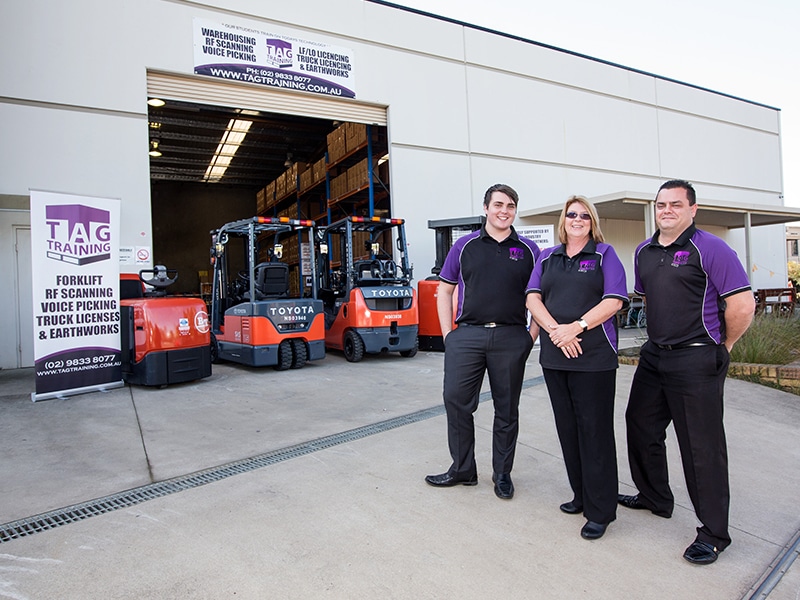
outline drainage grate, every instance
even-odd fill
[[[106,513],[193,488],[311,453],[442,415],[445,411],[442,405],[350,430],[194,473],[147,485],[0,525],[0,543],[6,542]],[[524,382],[523,388],[527,388],[543,383],[542,376]],[[480,397],[480,403],[490,399],[491,392],[483,392]]]

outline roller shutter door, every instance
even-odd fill
[[[241,83],[201,76],[176,74],[151,71],[147,75],[147,84],[148,96],[189,102],[327,119],[379,125],[387,125],[386,107],[367,103],[268,87]]]

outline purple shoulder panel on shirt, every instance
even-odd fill
[[[635,251],[634,258],[634,290],[637,294],[644,295],[643,287],[640,279],[638,257],[641,251],[645,246],[649,245],[652,241],[652,237],[647,239],[638,245]]]
[[[538,261],[540,254],[541,256],[541,251],[537,244],[532,240],[523,236],[518,236],[519,240],[529,247],[532,252],[534,257],[534,261]]]
[[[550,256],[554,252],[561,247],[561,244],[542,250],[537,258],[535,265],[528,283],[526,287],[526,293],[537,292],[541,292],[541,278],[543,270],[543,264]]]
[[[750,289],[750,283],[745,270],[735,251],[722,239],[705,231],[698,229],[691,239],[700,254],[702,267],[719,295],[724,297]]]
[[[601,254],[602,258],[602,269],[604,280],[604,291],[603,298],[618,298],[624,301],[628,300],[626,276],[624,267],[614,249],[611,245],[604,243],[598,243],[596,246],[597,252]]]
[[[476,239],[481,235],[479,230],[463,236],[454,242],[446,258],[439,275],[440,279],[448,283],[455,285],[459,283],[460,279],[460,258],[465,245],[470,241]]]

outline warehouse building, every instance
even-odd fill
[[[178,293],[202,293],[209,262],[210,230],[228,221],[258,214],[311,218],[323,224],[346,214],[405,218],[414,279],[425,279],[435,261],[434,237],[427,221],[482,214],[482,194],[489,185],[504,181],[517,189],[521,199],[518,226],[553,226],[559,205],[572,193],[595,199],[608,240],[616,247],[631,277],[634,246],[653,230],[653,195],[663,180],[679,177],[695,183],[701,208],[696,221],[735,246],[757,289],[786,282],[786,247],[782,222],[800,220],[800,211],[782,206],[780,110],[579,54],[375,0],[313,0],[265,4],[246,0],[152,0],[113,2],[32,0],[7,7],[2,21],[0,115],[3,176],[0,181],[0,285],[5,291],[1,314],[0,369],[32,366],[30,219],[31,189],[120,200],[120,271],[124,273],[163,264],[180,271]],[[293,250],[293,285],[302,285],[300,249]]]

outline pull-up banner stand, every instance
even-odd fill
[[[33,402],[122,386],[119,292],[119,200],[99,198],[30,190],[33,318],[35,371],[35,391],[32,395]]]

